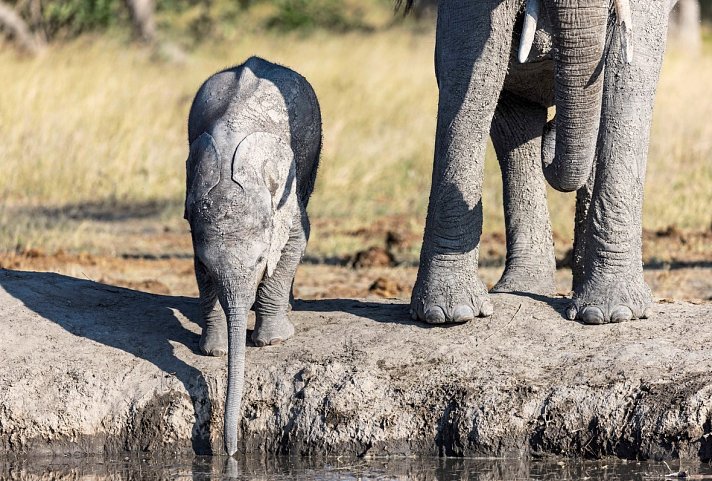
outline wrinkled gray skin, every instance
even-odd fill
[[[321,123],[319,105],[310,84],[297,73],[253,56],[242,65],[215,74],[202,85],[193,102],[189,118],[190,153],[186,164],[187,184],[185,216],[191,226],[196,276],[204,320],[200,348],[205,354],[219,356],[228,353],[228,386],[225,413],[224,435],[226,451],[231,455],[236,452],[238,419],[243,388],[247,312],[254,303],[256,323],[252,338],[257,347],[280,343],[293,336],[294,328],[288,319],[292,283],[309,236],[309,223],[305,209],[313,188],[321,144]]]
[[[633,33],[633,62],[627,65],[622,58],[621,28],[616,25],[616,15],[608,0],[542,0],[538,29],[527,61],[521,65],[517,58],[524,6],[523,0],[448,0],[439,4],[435,61],[440,95],[432,186],[418,276],[411,300],[411,316],[430,323],[460,322],[492,314],[493,308],[478,272],[478,250],[482,226],[481,190],[486,139],[490,133],[502,170],[508,254],[505,271],[493,292],[550,293],[554,288],[554,251],[546,203],[545,180],[560,191],[577,191],[573,299],[566,316],[597,324],[646,317],[652,293],[643,280],[641,242],[643,188],[654,97],[664,50],[670,2],[666,0],[631,0]],[[547,108],[556,104],[557,120],[547,124]]]

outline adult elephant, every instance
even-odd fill
[[[545,178],[557,191],[578,191],[577,204],[573,298],[566,315],[594,325],[647,317],[652,295],[643,278],[641,244],[643,187],[655,91],[663,58],[670,0],[616,0],[612,6],[608,0],[527,0],[526,7],[522,0],[449,0],[439,2],[435,59],[439,96],[438,116],[432,184],[419,270],[411,301],[411,316],[430,323],[462,322],[494,312],[485,287],[478,275],[478,250],[482,224],[481,192],[486,141],[490,133],[502,168],[508,251],[505,272],[493,291],[547,292],[553,289],[554,254],[545,193]],[[547,108],[556,105],[556,119],[547,123]]]

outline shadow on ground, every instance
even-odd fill
[[[345,312],[360,317],[366,318],[383,323],[392,323],[404,325],[411,325],[421,327],[433,327],[426,324],[411,320],[409,312],[409,304],[404,301],[401,303],[388,303],[373,301],[367,301],[356,299],[321,299],[317,300],[295,300],[293,308],[295,311],[316,312],[322,313],[335,312]]]
[[[153,218],[182,208],[182,202],[174,199],[167,199],[144,201],[125,201],[108,199],[100,201],[69,204],[58,207],[41,206],[35,207],[18,207],[16,211],[20,214],[42,217],[51,220],[95,221],[100,222],[120,222]]]
[[[430,324],[412,320],[410,313],[410,303],[406,300],[401,300],[394,302],[359,300],[361,299],[341,299],[295,300],[293,310],[298,311],[326,313],[331,312],[344,312],[355,316],[369,319],[381,323],[391,323],[418,327],[426,329],[435,328],[445,328],[457,326],[459,324]],[[517,296],[545,303],[563,317],[570,300],[562,297],[552,297],[522,292],[516,292],[507,294],[490,294],[495,301],[500,296]]]
[[[198,398],[208,399],[206,381],[201,371],[177,358],[170,342],[178,342],[197,354],[199,336],[184,327],[176,316],[176,310],[193,322],[198,322],[199,308],[195,299],[151,294],[53,273],[0,270],[0,285],[6,292],[24,303],[27,307],[46,319],[54,322],[71,333],[126,352],[150,362],[166,373],[170,373],[182,383],[194,404]],[[209,437],[210,407],[196,412],[192,441],[194,451],[198,454],[211,454]]]

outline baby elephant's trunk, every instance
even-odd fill
[[[231,456],[238,451],[238,422],[244,385],[247,315],[247,309],[243,307],[229,307],[225,309],[228,325],[228,381],[224,421],[224,441],[227,454]]]

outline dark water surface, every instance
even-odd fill
[[[126,458],[112,459],[71,458],[0,460],[0,480],[84,480],[88,481],[149,480],[192,480],[201,481],[225,479],[274,481],[291,480],[352,480],[357,481],[388,480],[444,481],[485,480],[489,481],[534,480],[662,480],[667,479],[712,480],[712,465],[698,463],[682,464],[687,477],[667,477],[671,472],[665,464],[654,462],[597,461],[593,462],[555,461],[532,461],[448,458],[348,459],[333,458],[315,459],[293,458],[251,458],[237,460],[220,457],[203,457],[166,459]],[[672,462],[670,466],[674,472],[680,469],[679,462]]]

